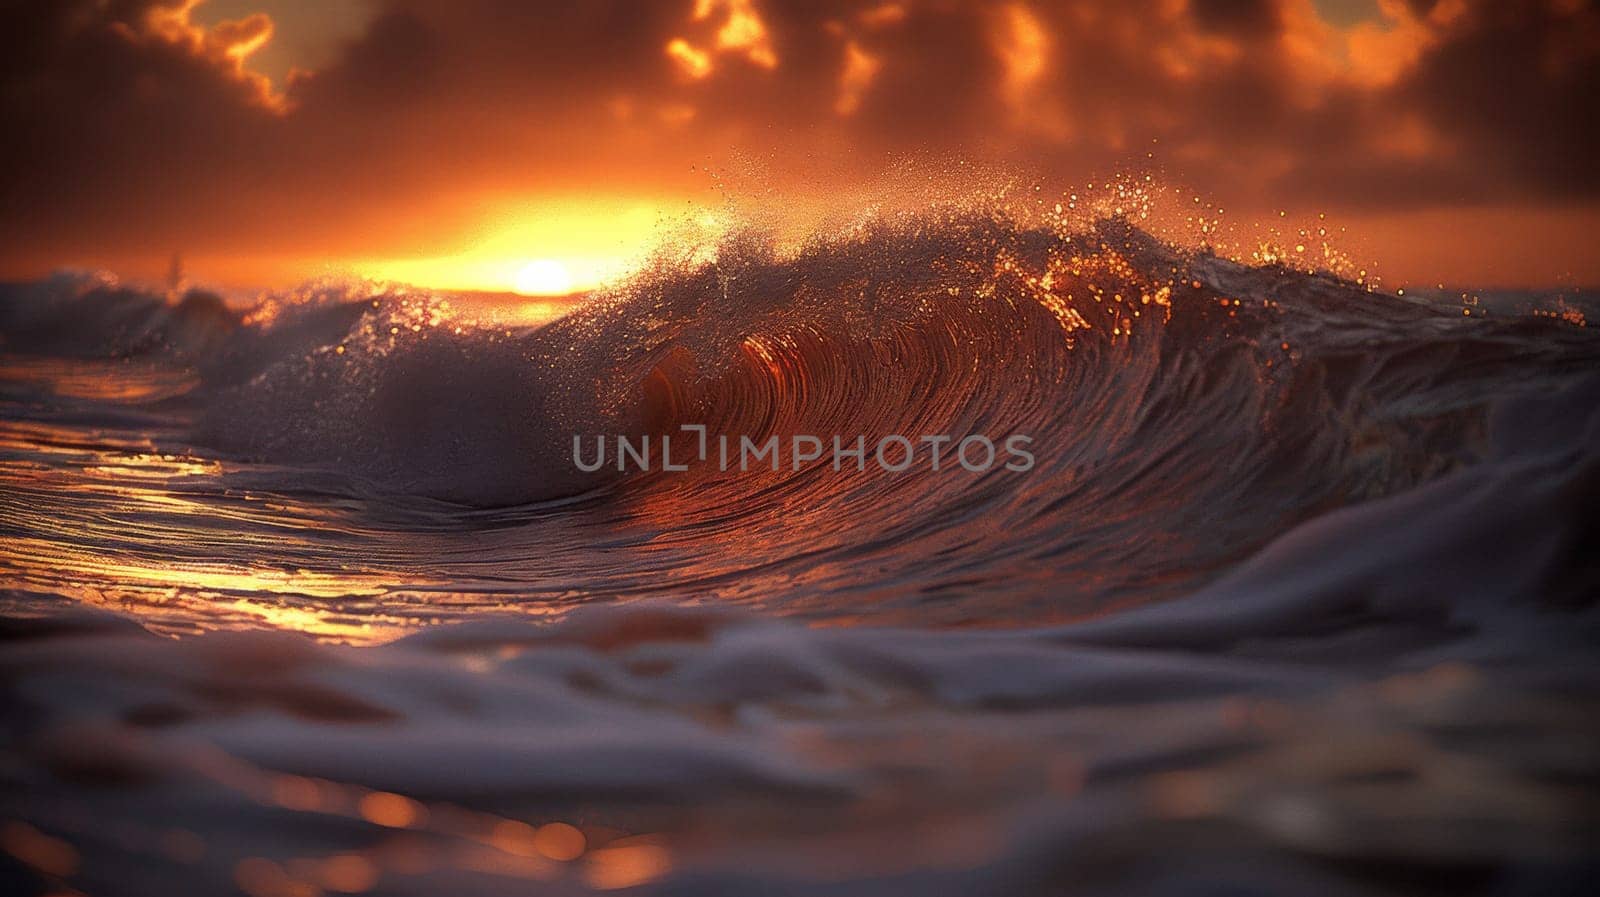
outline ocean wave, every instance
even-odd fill
[[[1396,494],[1487,457],[1490,408],[1519,394],[1556,388],[1593,369],[1597,351],[1588,330],[1551,317],[1463,315],[1458,306],[1391,296],[1327,275],[1248,265],[1163,243],[1117,219],[1080,231],[1022,226],[1001,215],[927,214],[873,223],[781,253],[759,232],[731,234],[710,258],[664,259],[543,327],[495,323],[446,296],[367,284],[319,284],[233,312],[209,302],[60,279],[7,318],[9,344],[145,355],[174,358],[196,373],[182,419],[194,451],[262,466],[247,486],[290,494],[314,484],[369,498],[369,510],[421,499],[438,503],[409,525],[471,529],[491,515],[531,533],[505,552],[550,552],[564,560],[533,580],[582,583],[606,595],[659,594],[661,587],[755,600],[796,613],[849,617],[866,601],[892,618],[934,622],[1019,621],[1067,617],[1180,594],[1222,573],[1288,527],[1349,504]],[[573,438],[678,434],[684,424],[755,443],[805,434],[873,445],[887,435],[1029,436],[1036,465],[1025,473],[916,465],[902,474],[818,465],[733,471],[693,462],[687,472],[585,473],[573,461]],[[617,556],[583,550],[587,539],[620,545]],[[857,569],[874,570],[870,600],[862,596]]]
[[[440,294],[374,284],[322,282],[241,307],[202,293],[144,292],[82,275],[5,288],[0,308],[0,710],[2,890],[67,884],[90,893],[465,893],[587,892],[847,894],[1394,893],[1446,881],[1503,894],[1584,894],[1593,862],[1600,454],[1600,343],[1574,318],[1387,295],[1326,275],[1245,264],[1164,244],[1118,221],[1077,232],[1021,226],[1002,217],[930,214],[875,224],[783,253],[758,234],[734,234],[710,259],[665,259],[552,323],[525,326]],[[1028,434],[1037,463],[1029,471],[809,466],[582,474],[571,461],[573,435],[661,436],[688,424],[742,437]]]
[[[524,893],[532,881],[559,894],[626,886],[657,894],[1107,894],[1209,886],[1278,892],[1381,894],[1414,886],[1419,869],[1455,880],[1501,869],[1501,894],[1583,893],[1594,820],[1595,509],[1600,502],[1600,380],[1590,378],[1566,391],[1500,405],[1486,460],[1403,494],[1339,511],[1292,530],[1222,579],[1183,599],[1070,625],[991,632],[805,625],[718,608],[646,603],[586,608],[551,626],[508,613],[426,630],[388,645],[354,650],[277,632],[215,633],[169,642],[107,615],[70,612],[8,620],[0,637],[0,675],[11,689],[12,785],[0,807],[30,821],[7,828],[8,843],[84,850],[72,882],[89,890],[159,890],[179,880],[195,891],[326,881],[352,866],[389,893]],[[148,802],[125,800],[129,788],[161,802],[163,832],[148,835]]]

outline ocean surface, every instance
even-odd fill
[[[8,894],[560,894],[619,889],[670,895],[1581,894],[1600,871],[1600,347],[1592,296],[1518,293],[1402,296],[1336,278],[1171,246],[1115,219],[1076,229],[1022,226],[1001,215],[930,213],[866,225],[780,254],[755,234],[731,235],[714,256],[669,258],[547,320],[457,296],[369,283],[321,282],[240,305],[201,290],[148,291],[83,273],[0,287],[0,890]],[[751,439],[1030,436],[1031,470],[831,465],[583,473],[572,462],[573,439],[677,435],[684,424]]]

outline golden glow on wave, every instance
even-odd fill
[[[335,893],[364,893],[405,876],[420,875],[442,868],[469,870],[485,875],[542,882],[573,878],[596,890],[636,887],[658,879],[675,865],[667,839],[655,834],[632,834],[619,829],[553,820],[525,820],[333,780],[278,773],[230,760],[206,764],[203,771],[219,785],[241,792],[261,805],[362,822],[390,831],[391,837],[331,854],[279,860],[248,856],[234,865],[234,882],[250,897]],[[36,832],[13,832],[14,825],[0,832],[0,847],[40,868],[69,868],[76,858],[69,843],[46,844]],[[206,850],[205,834],[174,830],[184,834],[174,857],[193,864]]]

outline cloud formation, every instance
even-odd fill
[[[0,11],[0,168],[7,203],[0,224],[10,270],[110,246],[157,252],[175,246],[290,254],[429,251],[470,230],[482,196],[583,191],[668,193],[690,181],[689,167],[754,153],[782,172],[789,161],[838,159],[843,180],[901,154],[983,160],[1069,180],[1154,153],[1180,179],[1232,205],[1391,210],[1509,204],[1571,208],[1600,202],[1600,178],[1592,161],[1600,87],[1600,14],[1587,0],[1379,0],[1379,15],[1338,27],[1310,0],[1136,0],[993,4],[930,0],[695,0],[544,5],[505,0],[381,0],[363,32],[319,68],[272,82],[250,69],[250,56],[273,36],[272,0],[255,16],[201,27],[193,0],[39,0]]]

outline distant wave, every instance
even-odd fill
[[[1254,268],[1165,244],[1118,220],[1076,233],[1020,226],[997,216],[930,215],[872,226],[780,256],[757,234],[734,234],[709,262],[661,263],[545,327],[486,326],[435,295],[334,283],[272,298],[241,312],[195,292],[180,300],[84,280],[56,279],[7,307],[10,343],[55,352],[165,354],[195,369],[193,440],[236,457],[289,465],[279,486],[291,492],[309,469],[337,471],[385,495],[430,497],[468,506],[514,508],[579,497],[603,519],[694,520],[700,555],[742,546],[755,564],[886,563],[882,576],[909,589],[980,591],[1028,618],[1072,603],[1061,594],[1166,596],[1227,567],[1288,527],[1339,506],[1400,492],[1483,457],[1488,410],[1504,396],[1560,385],[1595,366],[1596,344],[1588,330],[1545,315],[1463,316],[1459,308],[1377,293],[1334,278],[1273,266]],[[1026,474],[818,469],[721,473],[705,464],[686,474],[582,474],[571,461],[573,435],[673,433],[681,423],[760,441],[774,435],[978,434],[1029,434],[1038,465]]]

